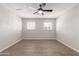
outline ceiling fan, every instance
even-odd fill
[[[40,14],[44,15],[44,12],[52,12],[54,10],[50,9],[44,9],[44,8],[46,5],[46,3],[41,3],[40,5],[39,3],[39,8],[35,10],[38,10],[32,14]],[[31,9],[35,9],[36,8],[30,7]]]

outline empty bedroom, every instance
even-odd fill
[[[79,25],[78,27],[79,23],[79,3],[0,3],[0,56],[79,56]]]

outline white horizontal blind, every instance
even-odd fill
[[[44,22],[43,25],[43,29],[45,30],[49,30],[49,31],[53,29],[53,25],[52,27],[53,22]]]
[[[27,26],[26,24],[27,30],[35,30],[36,26],[35,27],[36,23],[34,22],[26,22]]]
[[[22,30],[23,28],[22,32],[23,36],[22,34],[24,40],[25,39],[56,39],[56,19],[50,18],[26,18],[22,20],[23,25],[22,26]],[[32,28],[28,29],[27,26],[28,22],[29,23],[31,24],[29,25],[28,26]]]

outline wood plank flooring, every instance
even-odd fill
[[[2,53],[1,56],[79,56],[79,53],[78,53],[64,45],[59,42],[55,40],[23,40],[19,42],[13,46],[9,48],[2,52],[0,53]]]

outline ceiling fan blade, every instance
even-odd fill
[[[39,8],[41,8],[46,6],[46,3],[42,3],[38,5],[41,7]]]
[[[45,12],[52,12],[54,10],[42,10]]]
[[[38,10],[32,7],[27,7],[34,10]]]
[[[43,8],[44,7],[46,6],[46,3],[43,3],[41,4]]]

